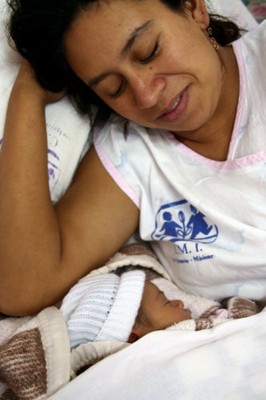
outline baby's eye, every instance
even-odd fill
[[[156,42],[150,53],[144,58],[142,60],[140,57],[139,61],[144,64],[149,62],[153,60],[155,58],[159,51],[159,44],[157,40]]]

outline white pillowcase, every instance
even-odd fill
[[[257,22],[250,12],[248,10],[241,0],[205,0],[207,5],[211,11],[212,9],[221,15],[230,17],[234,21],[242,28],[249,30],[254,28],[257,26]]]

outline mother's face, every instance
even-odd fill
[[[144,0],[140,1],[124,0],[101,1],[98,5],[92,5],[78,16],[65,37],[65,48],[68,61],[74,72],[110,107],[123,116],[145,126],[162,128],[176,132],[193,130],[205,123],[213,114],[218,104],[221,91],[222,74],[220,61],[206,34],[209,18],[205,8],[205,0],[193,0],[186,3],[187,7],[184,15],[171,10],[158,0]]]

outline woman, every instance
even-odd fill
[[[103,103],[123,117],[113,116],[95,137],[95,147],[85,158],[70,189],[54,210],[50,201],[47,178],[44,106],[57,97],[37,84],[27,65],[22,66],[11,95],[1,156],[1,196],[0,217],[2,229],[0,235],[1,272],[0,311],[11,314],[31,313],[58,300],[77,279],[98,266],[115,253],[139,226],[142,239],[152,242],[152,246],[174,280],[181,288],[203,296],[218,298],[239,295],[261,300],[266,297],[265,211],[263,206],[265,195],[264,181],[265,145],[263,135],[265,124],[260,110],[265,102],[265,75],[256,63],[256,57],[265,58],[262,45],[266,32],[263,26],[253,35],[248,34],[234,46],[226,45],[240,34],[234,26],[210,19],[203,0],[179,1],[144,0],[138,1],[123,0],[72,2],[67,10],[66,3],[45,0],[34,5],[32,1],[15,2],[17,7],[11,25],[11,32],[18,48],[34,67],[39,81],[48,89],[61,90],[68,83],[66,90],[83,110],[88,110],[84,97],[90,102]],[[258,93],[254,91],[255,75],[260,79],[260,100],[252,104]],[[249,61],[246,71],[241,56]],[[257,55],[250,58],[250,46]],[[53,29],[44,30],[44,22]],[[247,75],[251,83],[245,81]],[[154,130],[142,128],[138,124]]]

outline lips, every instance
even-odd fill
[[[169,106],[169,109],[163,114],[167,114],[173,111],[178,105],[180,101],[181,97],[181,95],[174,103],[170,108]]]
[[[188,88],[185,88],[178,97],[175,97],[171,102],[169,106],[161,113],[157,119],[158,120],[160,120],[164,122],[173,122],[180,118],[186,108],[188,97]]]

